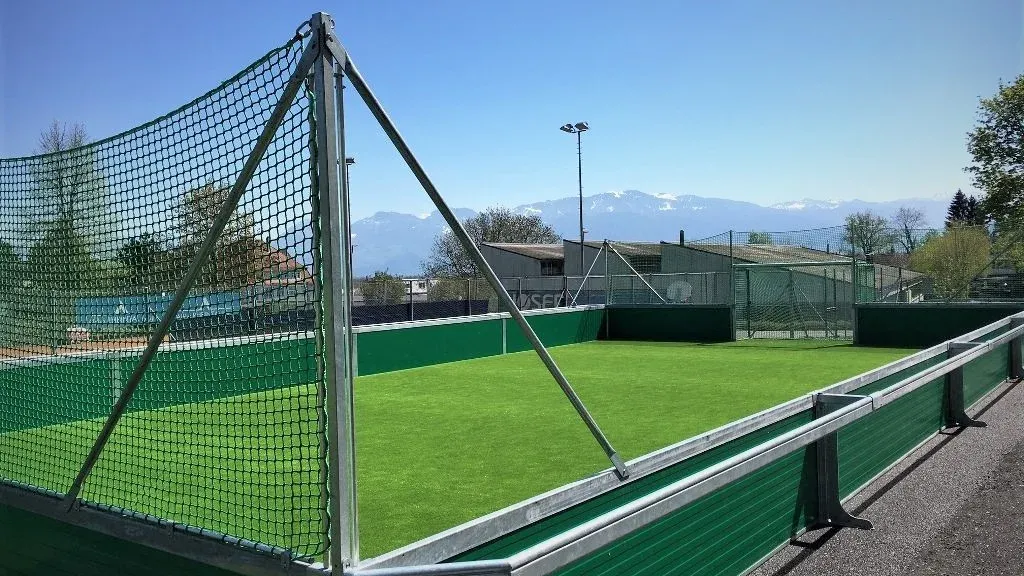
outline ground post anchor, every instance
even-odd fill
[[[868,520],[854,516],[843,507],[839,492],[838,448],[838,432],[833,432],[816,441],[814,445],[817,474],[817,516],[811,528],[834,527],[847,527],[868,530],[873,529],[873,524]],[[864,398],[856,395],[819,393],[814,396],[814,417],[819,418]]]

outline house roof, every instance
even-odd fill
[[[685,244],[686,248],[727,256],[731,254],[734,259],[743,263],[761,264],[786,263],[851,262],[851,257],[794,245],[740,244],[729,245],[725,244]],[[872,266],[884,281],[891,280],[904,282],[923,279],[924,275],[910,270],[875,262]],[[800,268],[792,267],[801,272],[822,275],[826,269],[821,267],[812,267]]]
[[[482,245],[540,260],[560,260],[564,259],[563,244],[536,244],[514,243],[506,243],[484,242]]]
[[[662,253],[662,248],[660,243],[637,242],[629,242],[609,241],[609,245],[611,246],[621,254],[625,256],[660,256]],[[603,246],[603,241],[585,241],[584,244],[588,248],[599,249]],[[579,246],[579,242],[566,239],[565,242]]]

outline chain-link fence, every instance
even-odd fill
[[[79,486],[82,501],[268,546],[302,558],[322,558],[327,539],[323,350],[311,333],[321,298],[314,284],[317,213],[312,92],[301,89],[284,112],[279,128],[261,141],[269,143],[229,218],[233,192],[304,50],[299,38],[269,53],[207,95],[148,124],[87,146],[76,131],[57,126],[44,135],[44,155],[0,161],[0,474],[2,480],[74,496]],[[143,350],[172,304],[175,292],[218,222],[225,225],[178,311],[105,445],[101,431],[144,357]]]

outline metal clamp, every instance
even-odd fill
[[[986,423],[972,418],[966,414],[966,408],[964,394],[963,366],[958,366],[947,374],[945,384],[948,401],[946,417],[947,425],[959,427],[987,427]],[[984,343],[976,342],[951,342],[948,347],[947,357],[951,358]]]
[[[854,516],[843,507],[839,494],[838,445],[837,432],[832,432],[816,441],[814,447],[817,466],[817,516],[811,528],[830,527],[847,527],[868,530],[873,529],[873,524],[868,520]],[[814,397],[814,417],[820,418],[841,408],[861,400],[866,397],[854,395],[818,393]]]

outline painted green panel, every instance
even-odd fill
[[[874,382],[851,391],[850,394],[863,395],[868,395],[884,389],[921,372],[946,360],[947,358],[946,354],[942,353],[930,359],[915,364]]]
[[[596,340],[603,321],[604,310],[581,310],[576,312],[557,313],[527,316],[527,320],[545,346],[556,346],[586,342]],[[532,349],[528,341],[514,321],[509,318],[506,322],[506,340],[507,352],[518,352]]]
[[[816,471],[812,448],[805,448],[787,456],[706,496],[687,506],[614,542],[557,572],[560,576],[591,575],[660,576],[667,573],[708,576],[741,573],[761,560],[811,522],[816,512],[806,505],[813,505],[816,492],[814,475]]]
[[[954,338],[1023,310],[1024,304],[1016,303],[908,304],[882,303],[858,304],[856,308],[857,328],[855,335],[855,344],[867,346],[901,348],[922,348],[929,347]]]
[[[220,576],[231,576],[235,573],[197,563],[174,555],[13,508],[0,505],[0,575],[23,576],[45,574],[49,576],[104,576],[112,574],[124,574]]]
[[[99,417],[107,414],[112,404],[111,361],[104,359],[97,359],[54,364],[8,368],[0,371],[0,433]]]
[[[616,305],[606,308],[606,321],[608,325],[608,340],[659,341],[722,342],[735,340],[732,307],[727,305]]]
[[[237,346],[225,346],[164,352],[158,354],[153,360],[131,402],[129,411],[152,410],[180,404],[198,402],[315,382],[316,378],[315,339],[274,340]],[[122,376],[125,380],[138,363],[137,355],[122,359]]]
[[[504,558],[579,525],[609,511],[704,469],[788,431],[810,422],[813,414],[808,410],[692,457],[655,473],[636,480],[525,527],[453,558],[448,561]],[[791,490],[785,494],[790,504],[790,519],[792,519],[793,507],[799,491]]]
[[[945,420],[945,378],[941,377],[931,382],[841,429],[838,433],[840,496],[847,497],[944,426]]]
[[[472,321],[357,333],[358,375],[366,375],[502,354],[502,327],[499,318],[479,321]]]
[[[964,396],[965,405],[969,407],[1009,377],[1009,344],[1004,344],[963,366]]]

